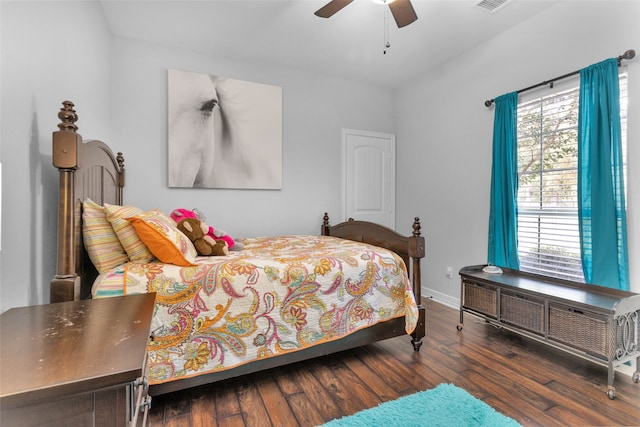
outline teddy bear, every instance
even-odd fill
[[[177,223],[177,228],[187,236],[193,243],[199,256],[212,256],[227,255],[229,252],[227,243],[223,240],[214,240],[207,234],[208,230],[208,226],[203,222],[196,218],[184,218]]]
[[[243,249],[243,244],[236,241],[224,231],[219,229],[217,230],[209,225],[206,234],[214,240],[224,240],[227,244],[229,250],[238,251]],[[200,220],[201,222],[206,223],[206,218],[203,213],[196,208],[190,210],[182,208],[178,208],[173,210],[170,215],[173,220],[177,223],[184,218],[195,218]]]

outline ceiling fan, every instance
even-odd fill
[[[418,19],[410,0],[372,0],[378,3],[387,4],[389,7],[398,27],[401,28],[412,23]],[[354,0],[332,0],[321,8],[316,11],[314,15],[325,18],[330,17],[352,2]]]

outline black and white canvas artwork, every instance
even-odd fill
[[[168,75],[168,187],[183,187],[253,189],[282,189],[282,87],[193,72],[170,69]]]

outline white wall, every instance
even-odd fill
[[[391,133],[395,132],[390,90],[297,71],[241,62],[130,40],[113,38],[105,23],[102,11],[97,2],[0,2],[2,53],[1,75],[2,106],[2,242],[0,280],[0,313],[12,307],[44,303],[49,301],[49,282],[55,273],[58,176],[51,163],[51,135],[59,121],[56,116],[62,101],[68,99],[74,102],[79,115],[79,133],[86,139],[101,139],[124,153],[126,161],[125,201],[145,208],[158,207],[166,212],[178,207],[197,207],[206,213],[210,224],[235,236],[248,236],[301,233],[319,234],[323,212],[328,211],[334,224],[340,221],[340,175],[341,131],[342,127]],[[191,189],[171,189],[167,188],[166,79],[168,68],[176,68],[283,86],[283,189],[278,191]]]
[[[63,100],[70,99],[80,106],[80,133],[85,127],[107,138],[111,128],[109,118],[110,94],[109,51],[110,35],[100,7],[96,2],[20,2],[0,1],[1,93],[0,159],[2,166],[2,243],[0,275],[0,312],[12,307],[49,302],[49,281],[55,273],[58,176],[51,159],[51,132],[57,129],[57,113]],[[83,116],[82,110],[92,112],[93,117]]]
[[[348,81],[254,63],[248,63],[116,37],[113,44],[112,73],[114,136],[112,144],[125,155],[126,174],[125,201],[145,209],[158,208],[166,212],[179,207],[198,208],[206,214],[208,224],[226,231],[233,237],[288,234],[319,234],[323,212],[328,212],[333,223],[339,222],[341,213],[341,128],[350,128],[395,133],[390,90]],[[283,190],[248,190],[167,188],[167,71],[169,67],[267,84],[281,86],[283,93]]]
[[[597,1],[591,2],[566,1],[553,7],[399,89],[396,94],[398,160],[397,223],[402,224],[417,215],[421,217],[426,241],[426,256],[424,264],[423,294],[457,306],[459,298],[459,277],[446,278],[446,266],[452,266],[455,273],[465,265],[486,263],[491,164],[491,147],[494,109],[485,107],[483,101],[581,68],[632,49],[640,53],[640,32],[637,20],[640,15],[640,2]],[[628,63],[629,83],[628,158],[628,224],[632,291],[640,293],[640,192],[640,57]]]
[[[146,208],[200,207],[208,216],[211,224],[236,236],[318,232],[322,213],[327,210],[336,223],[340,214],[340,140],[342,127],[397,134],[397,230],[408,233],[414,216],[420,216],[427,245],[423,279],[424,293],[455,305],[459,291],[459,278],[446,279],[445,266],[461,267],[486,261],[486,248],[493,111],[483,106],[483,101],[633,49],[640,51],[640,35],[636,19],[640,14],[640,2],[564,2],[397,90],[395,94],[379,88],[292,70],[242,62],[130,40],[112,38],[97,2],[18,2],[0,1],[1,92],[2,234],[0,281],[0,312],[11,307],[48,302],[48,284],[55,271],[57,174],[51,165],[51,132],[56,130],[59,103],[68,98],[77,104],[80,132],[87,139],[103,139],[125,154],[127,168],[125,201]],[[277,191],[189,189],[166,188],[166,68],[178,68],[283,86],[283,190]],[[632,289],[640,291],[640,167],[640,59],[629,62],[629,236]]]

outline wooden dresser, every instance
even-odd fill
[[[463,314],[467,312],[483,318],[488,322],[538,340],[555,347],[608,367],[608,381],[607,394],[612,400],[615,396],[614,377],[614,368],[623,363],[636,362],[636,370],[632,377],[634,382],[640,382],[640,294],[588,284],[581,283],[503,268],[503,273],[495,274],[484,272],[483,265],[463,267],[459,273],[461,277],[461,300],[459,330],[463,329]]]
[[[5,426],[53,425],[58,426],[121,426],[138,425],[144,422],[150,402],[144,377],[147,347],[155,298],[155,293],[129,296],[67,302],[10,309],[0,316],[0,425]]]

